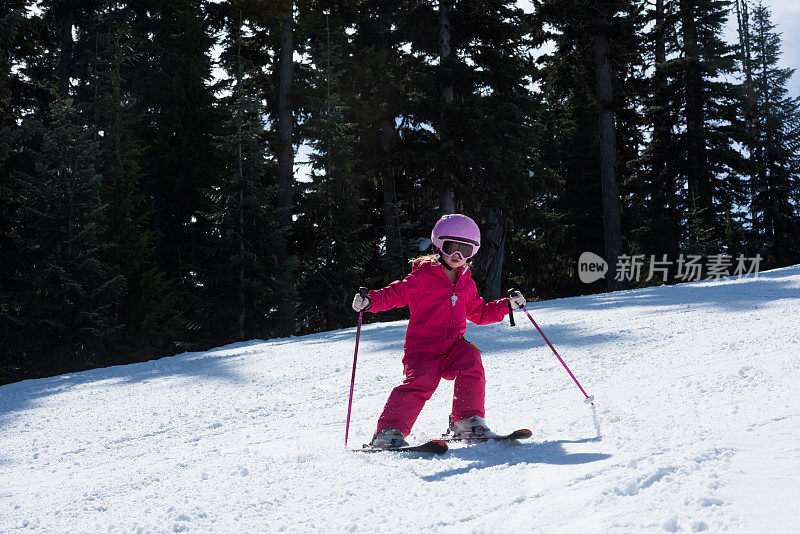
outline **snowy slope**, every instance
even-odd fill
[[[267,342],[255,341],[138,364],[0,386],[0,532],[260,532],[287,531],[592,532],[798,532],[800,492],[800,266],[763,273],[758,279],[724,280],[535,303],[527,307],[589,393],[595,395],[600,433],[580,393],[522,312],[516,314],[517,325],[470,326],[467,337],[482,347],[487,375],[487,420],[495,431],[531,427],[535,438],[514,446],[499,444],[456,445],[443,457],[426,458],[346,452],[343,442],[355,329]],[[400,382],[404,322],[366,325],[362,332],[349,445],[357,447],[371,437],[378,414],[391,388]],[[453,383],[444,381],[417,421],[411,441],[436,437],[445,429]]]

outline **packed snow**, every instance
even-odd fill
[[[530,303],[527,308],[595,402],[595,413],[525,315],[518,311],[513,329],[508,322],[469,328],[466,337],[481,347],[487,376],[487,423],[497,432],[530,427],[534,437],[518,443],[454,444],[443,457],[393,453],[364,454],[344,449],[345,424],[356,328],[286,339],[248,342],[134,364],[0,386],[0,532],[312,532],[373,531],[396,532],[797,532],[800,521],[800,265],[747,277]],[[349,448],[358,448],[370,438],[389,391],[402,380],[401,356],[406,322],[365,324],[361,334]],[[453,383],[443,381],[415,424],[412,443],[438,437],[446,428]]]

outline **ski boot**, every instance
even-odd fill
[[[497,437],[498,435],[490,430],[486,424],[484,418],[480,416],[475,415],[458,421],[453,421],[451,416],[448,430],[444,437],[454,439],[479,439],[484,438]]]
[[[372,447],[386,449],[404,447],[409,446],[409,443],[405,440],[402,432],[397,429],[385,429],[375,433],[369,445]]]

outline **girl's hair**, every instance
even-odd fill
[[[438,254],[426,254],[428,255],[423,255],[416,258],[410,259],[409,262],[414,265],[419,265],[426,261],[437,261],[437,262],[441,261],[437,258]]]
[[[433,254],[429,254],[410,259],[409,262],[414,265],[419,265],[426,261],[433,261],[438,263],[442,263],[442,261],[438,254],[434,253]],[[472,257],[467,262],[467,267],[471,266],[472,262]]]

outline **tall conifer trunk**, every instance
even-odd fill
[[[745,75],[745,98],[749,98],[753,95],[752,70],[750,44],[749,19],[747,0],[735,0],[735,8],[737,19],[737,24],[742,68]],[[755,234],[759,233],[760,222],[755,208],[758,191],[756,185],[757,180],[754,173],[749,176],[750,209],[751,225],[752,230]],[[746,110],[746,119],[748,131],[753,132],[755,127],[753,115]],[[750,159],[752,160],[754,154],[750,153]]]
[[[494,208],[489,211],[487,223],[481,233],[481,248],[476,261],[480,279],[485,285],[485,297],[490,300],[497,300],[503,296],[501,287],[505,255],[505,247],[508,231],[508,223],[501,210]]]
[[[609,35],[610,25],[608,13],[602,8],[599,17],[600,28],[595,38],[595,54],[597,83],[599,106],[599,124],[604,231],[605,257],[612,271],[621,252],[621,224],[620,203],[617,182],[617,154],[613,86]],[[610,274],[607,278],[607,286],[609,290],[621,289],[623,284]]]
[[[244,254],[245,247],[244,238],[244,191],[242,146],[243,142],[242,119],[241,85],[243,77],[242,72],[241,39],[242,14],[240,8],[236,35],[237,43],[237,53],[236,104],[238,108],[237,119],[237,151],[238,183],[237,207],[238,211],[238,239],[239,257],[238,280],[239,284],[238,291],[238,339],[243,341],[245,337],[245,287]]]
[[[72,35],[73,21],[74,15],[72,2],[62,2],[59,19],[61,36],[61,45],[58,68],[58,95],[62,100],[69,97],[69,83],[71,70],[73,42]],[[72,190],[72,179],[66,180],[67,166],[66,162],[61,159],[59,166],[59,178],[61,184],[70,183],[70,189],[68,193],[66,231],[67,239],[65,244],[61,239],[56,243],[55,254],[59,256],[66,251],[67,256],[71,256],[71,241],[74,215],[73,208],[74,197]]]
[[[381,143],[381,151],[383,158],[383,162],[381,170],[383,181],[384,223],[386,239],[386,252],[392,268],[402,272],[404,267],[402,246],[397,209],[395,171],[391,156],[395,149],[395,142],[397,135],[392,108],[388,101],[389,91],[389,79],[384,75],[381,84],[382,102],[386,110],[380,121]],[[378,50],[380,54],[382,67],[387,68],[389,61],[388,26],[388,17],[387,13],[381,13],[378,22]]]
[[[396,205],[397,204],[395,178],[393,170],[387,160],[384,166],[383,187],[384,222],[386,241],[386,252],[390,260],[390,264],[393,269],[402,269],[403,265],[402,252],[402,245]],[[389,158],[392,150],[394,134],[394,127],[388,117],[381,120],[382,150],[385,161]]]
[[[326,47],[327,52],[325,57],[326,65],[325,69],[326,81],[325,120],[326,143],[325,152],[325,176],[326,228],[329,239],[333,239],[334,226],[333,217],[332,175],[333,171],[332,158],[333,145],[331,125],[332,118],[331,99],[331,50],[329,13],[326,13]],[[325,286],[325,302],[327,310],[333,309],[334,303],[334,296],[333,291],[329,284]],[[329,243],[326,247],[325,265],[329,270],[333,265],[333,246]],[[332,329],[332,322],[330,313],[325,313],[324,318],[326,331]]]
[[[685,74],[686,107],[685,112],[686,122],[689,208],[691,216],[698,213],[702,228],[695,228],[695,232],[714,227],[712,208],[711,188],[706,151],[706,142],[704,131],[703,82],[699,54],[697,28],[692,0],[681,0],[679,4],[681,20],[684,53],[687,63]]]
[[[740,42],[740,51],[742,55],[742,65],[744,72],[747,85],[751,87],[752,79],[752,74],[749,29],[749,18],[747,0],[736,0],[735,6],[737,17],[738,30]]]
[[[278,96],[278,128],[279,140],[278,163],[278,207],[282,210],[281,223],[286,229],[291,228],[293,221],[293,173],[294,157],[292,141],[293,131],[293,119],[289,101],[289,96],[293,81],[293,3],[291,0],[286,3],[286,10],[281,15],[281,25],[279,59]],[[293,293],[294,281],[294,262],[292,238],[289,237],[285,249],[289,267],[281,271],[281,286],[285,293],[285,297],[279,311],[280,321],[280,334],[285,337],[291,335],[294,329]]]
[[[651,169],[653,189],[652,194],[652,208],[649,212],[648,222],[651,227],[650,248],[652,253],[659,255],[667,254],[669,258],[678,258],[681,242],[681,232],[678,195],[678,186],[674,174],[670,170],[663,153],[673,137],[668,111],[662,109],[655,112],[653,119],[653,165]],[[667,84],[666,61],[667,24],[665,6],[665,0],[656,0],[655,9],[654,48],[654,61],[653,88],[656,105],[665,106],[669,99]]]
[[[654,91],[659,101],[666,96],[666,83],[664,69],[666,62],[666,21],[664,5],[664,0],[656,0],[655,15],[655,30],[654,57],[655,61],[654,84]],[[669,126],[664,117],[664,111],[657,114],[654,120],[654,141],[661,143],[665,142],[669,134]],[[659,168],[653,170],[660,175],[663,173],[663,165],[659,165]]]
[[[60,98],[65,99],[69,96],[69,83],[71,71],[72,55],[73,43],[72,34],[74,14],[74,10],[72,2],[63,2],[61,8],[59,20],[61,27],[61,48],[59,57],[58,74],[58,94]]]
[[[439,131],[440,137],[440,196],[439,207],[441,214],[454,213],[454,178],[450,160],[450,155],[453,146],[448,117],[453,100],[452,70],[450,66],[451,58],[451,0],[439,0],[439,25],[440,33],[439,40],[440,52],[441,84],[440,92],[442,108],[442,113]]]

